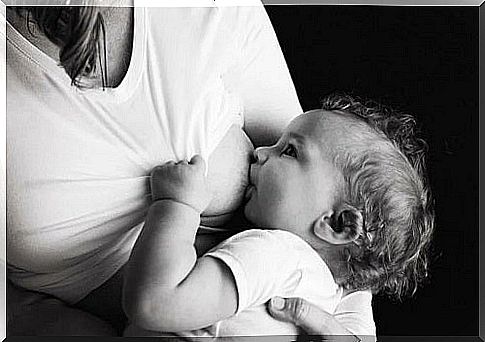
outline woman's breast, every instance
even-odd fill
[[[248,183],[248,174],[250,159],[254,149],[253,145],[243,130],[239,125],[235,124],[226,132],[224,137],[210,156],[208,162],[208,180],[210,188],[212,192],[212,199],[207,209],[204,211],[203,216],[215,216],[224,217],[233,212],[242,204],[246,187]]]

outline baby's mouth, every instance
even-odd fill
[[[256,189],[254,185],[253,184],[249,184],[246,188],[244,196],[244,198],[246,202],[250,199],[252,194]]]
[[[256,188],[253,181],[254,172],[252,166],[252,164],[250,164],[248,170],[248,184],[245,190],[244,198],[246,203],[249,200],[252,194],[256,189]]]

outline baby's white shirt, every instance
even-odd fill
[[[294,325],[276,320],[267,313],[266,302],[274,296],[289,297],[301,297],[330,313],[334,312],[342,297],[342,289],[336,284],[328,266],[311,246],[295,234],[280,230],[268,230],[252,229],[238,234],[226,240],[204,255],[219,259],[229,267],[235,279],[238,295],[238,305],[236,314],[230,318],[216,323],[204,329],[190,332],[181,333],[184,337],[195,336],[207,336],[218,337],[222,336],[297,335],[298,331]]]

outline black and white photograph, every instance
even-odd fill
[[[6,65],[5,165],[6,228],[6,337],[33,336],[163,337],[169,340],[198,341],[216,338],[289,341],[386,341],[398,336],[407,341],[471,341],[481,334],[479,270],[479,82],[480,4],[364,3],[292,3],[252,0],[147,1],[135,0],[5,0],[2,62]]]

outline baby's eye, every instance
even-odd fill
[[[288,155],[289,156],[295,158],[297,157],[296,149],[293,145],[289,144],[284,150],[282,154]]]

